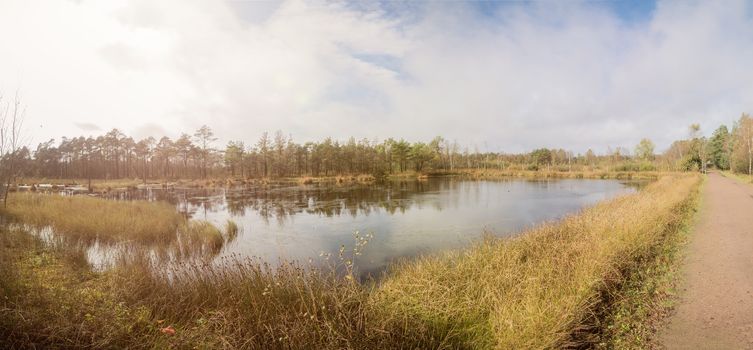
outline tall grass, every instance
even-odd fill
[[[73,276],[60,281],[70,293],[96,294],[103,305],[118,305],[120,317],[111,318],[113,312],[98,309],[92,302],[65,310],[52,306],[50,300],[68,297],[45,291],[43,307],[29,305],[29,284],[21,283],[7,300],[14,301],[0,317],[9,317],[0,327],[0,335],[16,337],[33,334],[42,346],[63,339],[74,339],[70,346],[123,347],[183,347],[275,349],[304,348],[527,348],[552,348],[589,345],[590,334],[599,333],[600,320],[619,295],[626,277],[647,266],[645,262],[662,242],[676,233],[692,211],[692,199],[699,183],[699,176],[674,176],[661,179],[640,192],[605,202],[556,223],[545,224],[511,239],[488,238],[470,248],[421,258],[394,266],[381,282],[361,282],[338,276],[334,269],[317,269],[286,262],[277,269],[257,260],[228,259],[214,264],[189,262],[166,269],[149,259],[137,259],[106,272],[92,275],[85,283],[72,283]],[[8,280],[41,278],[30,259],[20,259],[20,274],[0,283],[14,285]],[[48,313],[70,316],[53,318],[58,324],[39,331],[32,327]],[[108,332],[93,332],[89,326],[106,322]]]
[[[478,348],[546,348],[559,347],[569,343],[579,327],[586,326],[612,291],[620,284],[628,271],[639,268],[639,264],[665,236],[675,233],[689,209],[691,195],[700,182],[698,176],[666,177],[648,186],[640,193],[622,197],[603,203],[556,223],[545,224],[516,238],[504,240],[490,239],[470,249],[426,258],[397,267],[373,297],[390,310],[400,310],[405,319],[440,326],[456,345]]]
[[[148,310],[127,305],[117,298],[116,290],[127,290],[129,286],[116,284],[109,274],[98,274],[72,260],[80,261],[80,251],[73,248],[46,245],[37,237],[24,232],[22,228],[3,226],[0,235],[0,343],[2,348],[96,348],[129,347],[139,347],[139,340],[155,330]]]
[[[233,235],[225,234],[209,222],[197,220],[189,220],[175,210],[174,206],[164,202],[130,201],[118,201],[86,196],[63,196],[52,194],[12,193],[9,199],[8,206],[0,211],[6,217],[41,229],[50,226],[55,234],[65,238],[71,245],[88,246],[98,243],[105,245],[119,243],[129,254],[136,250],[147,248],[184,257],[197,255],[212,256],[219,252],[226,241],[237,235],[237,226]]]
[[[125,240],[148,244],[173,242],[178,227],[186,221],[170,204],[163,202],[129,201],[117,201],[85,196],[67,196],[26,193],[12,193],[9,198],[7,207],[2,210],[3,214],[35,226],[53,226],[56,232],[84,241],[94,241],[115,242]]]
[[[233,221],[229,219],[226,221],[225,232],[225,237],[228,242],[233,241],[238,236],[240,229],[238,225]]]
[[[220,230],[212,224],[206,221],[199,221],[191,220],[183,224],[179,230],[180,245],[183,255],[190,255],[198,247],[203,247],[205,255],[212,256],[220,252],[225,242],[225,238]]]

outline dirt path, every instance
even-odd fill
[[[688,249],[684,270],[684,279],[681,300],[667,326],[660,334],[660,341],[668,349],[753,349],[753,186],[713,173],[708,176],[703,193],[701,215]]]

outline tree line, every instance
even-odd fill
[[[241,141],[231,141],[222,149],[215,149],[216,137],[209,126],[204,126],[191,134],[185,133],[175,140],[165,136],[157,140],[151,137],[137,141],[116,129],[96,137],[63,138],[58,144],[51,140],[39,144],[34,151],[27,148],[21,150],[19,156],[26,176],[45,178],[92,178],[96,179],[139,178],[204,178],[214,176],[253,177],[276,177],[327,176],[349,174],[389,174],[410,171],[420,172],[429,169],[453,169],[477,166],[487,155],[463,149],[455,142],[451,143],[438,136],[429,143],[389,139],[382,141],[358,140],[351,138],[344,143],[328,137],[319,142],[295,143],[292,138],[279,131],[272,136],[265,132],[255,144],[247,145]]]
[[[69,179],[109,179],[130,178],[153,179],[202,178],[224,176],[243,178],[322,176],[366,174],[380,176],[411,171],[452,171],[462,169],[495,169],[569,171],[581,170],[631,171],[662,170],[667,171],[704,170],[708,166],[748,173],[753,169],[753,119],[745,113],[732,127],[731,131],[723,125],[716,129],[710,138],[703,137],[697,123],[690,126],[687,139],[675,141],[663,154],[655,154],[653,141],[642,139],[632,151],[619,147],[609,148],[605,154],[597,154],[590,149],[582,155],[562,149],[541,148],[524,153],[479,152],[477,148],[470,148],[437,136],[429,142],[411,142],[389,138],[382,141],[351,138],[344,142],[329,138],[316,142],[295,143],[291,136],[278,131],[272,135],[265,132],[256,143],[248,145],[241,141],[231,141],[222,149],[216,148],[217,139],[209,126],[203,126],[192,133],[184,133],[174,140],[166,136],[156,139],[152,137],[136,140],[116,128],[99,136],[64,138],[57,144],[54,139],[38,144],[35,149],[16,146],[2,156],[12,160],[13,172],[25,177]]]
[[[719,126],[708,139],[702,137],[697,145],[683,145],[687,149],[694,149],[693,152],[694,163],[707,163],[716,168],[724,170],[731,170],[738,173],[753,174],[753,119],[748,113],[743,113],[739,119],[733,123],[731,129],[724,125]],[[682,149],[682,144],[677,146]]]
[[[409,171],[420,172],[430,170],[451,171],[459,169],[501,169],[518,168],[526,170],[546,169],[564,171],[588,165],[596,167],[606,164],[622,164],[631,158],[626,151],[618,148],[606,155],[597,155],[591,150],[582,155],[561,149],[540,148],[529,153],[514,154],[483,152],[437,137],[428,142],[411,142],[389,138],[383,141],[351,138],[344,142],[328,138],[318,142],[297,143],[280,131],[273,135],[265,132],[255,144],[247,145],[241,141],[231,141],[222,149],[215,148],[216,137],[209,126],[203,126],[192,134],[184,133],[175,140],[165,137],[136,140],[116,129],[99,136],[64,138],[57,144],[54,139],[41,143],[33,150],[23,146],[17,153],[18,166],[26,177],[72,179],[163,178],[203,178],[215,176],[227,176],[244,178],[322,176],[357,174],[371,174],[381,176]],[[653,144],[646,139],[639,158],[649,162],[653,160]]]

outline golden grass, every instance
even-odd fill
[[[359,174],[357,175],[347,175],[325,176],[313,177],[315,176],[306,176],[295,178],[284,178],[267,180],[271,182],[285,182],[296,183],[300,185],[323,184],[356,184],[354,183],[369,184],[375,182],[376,178],[372,175],[368,174]]]
[[[175,252],[184,257],[200,255],[210,257],[219,253],[226,241],[234,238],[238,231],[224,233],[209,222],[198,220],[188,220],[175,210],[174,206],[164,202],[128,201],[120,201],[84,196],[64,196],[52,194],[20,193],[12,193],[9,199],[8,206],[0,211],[5,216],[37,228],[52,227],[56,235],[68,240],[69,244],[89,246],[95,243],[107,244],[122,243],[129,244],[128,254],[139,248],[155,249],[163,253]],[[228,226],[229,231],[234,228]]]
[[[225,237],[221,231],[215,226],[207,221],[199,220],[190,220],[180,227],[178,236],[180,240],[180,246],[183,254],[191,256],[197,247],[201,247],[206,255],[212,256],[220,252],[225,242]]]
[[[125,178],[119,179],[92,179],[91,181],[92,189],[97,192],[121,188],[132,188],[143,183],[143,179]],[[73,184],[86,187],[89,183],[89,179],[58,179],[36,178],[20,178],[16,183],[23,184],[50,184],[58,186],[69,185]]]
[[[18,228],[3,227],[0,233],[0,319],[0,342],[3,348],[81,348],[146,347],[138,341],[149,334],[154,348],[165,348],[164,340],[152,336],[158,330],[147,308],[123,304],[116,291],[127,290],[131,286],[121,285],[108,274],[95,273],[71,261],[75,253],[67,248],[46,246],[42,241]]]
[[[148,179],[147,183],[152,186],[172,186],[192,188],[214,188],[253,185],[262,186],[273,184],[297,185],[323,184],[367,184],[375,182],[376,178],[370,174],[358,174],[353,175],[311,176],[272,178],[245,178],[219,177],[203,179]],[[143,184],[143,179],[95,179],[91,180],[92,193],[106,193],[114,191],[134,189]],[[23,178],[18,180],[17,184],[51,184],[56,186],[75,185],[88,187],[88,179],[57,179],[35,178]],[[398,174],[398,178],[406,177],[405,174]],[[412,171],[409,175],[415,175]]]
[[[654,180],[666,175],[678,175],[679,173],[652,171],[611,171],[601,170],[557,171],[537,170],[539,171],[527,170],[503,170],[489,169],[487,170],[471,170],[454,172],[455,174],[467,176],[479,179],[507,178],[511,177],[520,178],[531,178],[535,179],[542,178],[584,179],[614,179],[627,180],[634,179],[638,180],[643,179],[650,180]],[[438,173],[438,175],[443,175],[446,173]]]
[[[240,231],[240,229],[236,222],[232,220],[228,219],[226,222],[225,229],[225,239],[229,242],[234,241],[237,237]]]
[[[411,170],[389,174],[388,178],[393,180],[408,179],[425,179],[429,177],[444,176],[455,176],[460,175],[480,179],[506,178],[510,177],[527,178],[619,179],[647,179],[654,180],[662,176],[672,174],[671,172],[653,171],[636,171],[610,170],[578,166],[571,171],[563,170],[558,167],[551,170],[526,170],[520,167],[511,167],[505,170],[491,169],[432,170],[421,172]],[[298,177],[245,179],[226,177],[221,177],[202,179],[149,179],[148,183],[152,185],[173,185],[181,187],[195,187],[206,188],[251,185],[290,184],[308,185],[313,184],[369,184],[378,180],[373,174],[355,174],[353,175],[307,176]],[[115,190],[135,188],[143,183],[142,179],[92,179],[92,192],[99,193],[105,193]],[[88,186],[88,179],[66,179],[22,178],[17,183],[32,184],[51,184],[55,185],[76,184],[84,187]]]
[[[399,311],[405,319],[440,326],[459,346],[477,348],[548,348],[559,347],[571,340],[574,330],[589,319],[602,302],[603,294],[620,283],[624,272],[637,268],[636,264],[666,235],[675,231],[687,209],[688,199],[699,183],[699,176],[664,177],[639,193],[611,200],[555,223],[543,225],[514,239],[500,240],[490,239],[470,249],[425,258],[397,267],[373,297],[375,302],[394,312]]]
[[[639,267],[626,272],[618,290],[612,292],[614,296],[600,321],[601,332],[597,334],[598,338],[591,342],[596,349],[658,349],[662,347],[656,335],[656,330],[662,328],[679,298],[682,267],[682,257],[697,218],[694,214],[702,204],[700,193],[704,184],[691,194],[691,200],[688,204],[692,209],[684,214],[686,219],[677,232],[666,235],[664,241],[656,245],[646,258],[637,263]]]
[[[217,264],[187,263],[166,268],[148,259],[138,259],[109,271],[91,275],[83,282],[77,282],[77,273],[61,267],[54,286],[40,286],[47,267],[34,265],[40,253],[24,250],[22,244],[0,246],[1,274],[9,263],[1,258],[15,254],[31,257],[17,259],[17,274],[0,275],[0,292],[7,290],[0,313],[0,335],[7,340],[35,339],[39,345],[64,344],[80,347],[275,348],[434,348],[439,349],[462,348],[537,349],[588,345],[588,334],[599,333],[599,321],[620,296],[627,276],[640,276],[633,273],[650,266],[645,263],[669,237],[675,236],[692,211],[694,194],[700,181],[697,175],[665,177],[636,193],[602,203],[556,223],[545,224],[511,239],[488,238],[470,248],[426,257],[399,264],[379,284],[338,277],[334,270],[309,269],[289,262],[276,269],[256,260],[226,260]],[[70,295],[96,296],[97,303],[75,304]],[[57,252],[41,251],[52,259],[56,268],[67,265]],[[57,323],[39,328],[51,313],[58,315],[48,320]],[[92,331],[96,324],[106,324],[106,332]],[[203,235],[216,236],[219,232],[202,228]],[[167,326],[176,331],[171,335],[159,331]]]
[[[9,198],[7,207],[2,210],[3,214],[36,226],[52,226],[56,232],[81,240],[89,242],[97,240],[110,243],[120,241],[133,241],[146,244],[169,243],[175,240],[176,231],[185,220],[170,204],[163,202],[129,201],[117,201],[85,196],[67,196],[26,193],[12,193]]]

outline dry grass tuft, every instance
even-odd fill
[[[215,226],[207,221],[199,220],[189,220],[179,228],[178,235],[180,242],[181,250],[184,255],[190,256],[194,254],[196,249],[200,249],[205,256],[212,256],[220,252],[225,242],[225,238],[220,230]]]
[[[225,239],[227,242],[231,242],[235,240],[237,237],[239,233],[240,229],[236,222],[232,220],[228,219],[226,223],[225,230]]]

